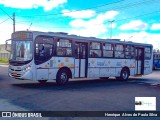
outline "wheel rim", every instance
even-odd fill
[[[64,82],[67,80],[67,74],[66,73],[62,73],[60,77],[61,81]]]
[[[125,81],[128,77],[128,72],[126,71],[124,71],[122,75],[122,76]]]

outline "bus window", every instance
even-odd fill
[[[101,52],[100,50],[90,50],[90,56],[93,57],[100,57],[101,55],[100,56]]]
[[[130,58],[128,59],[135,58],[134,55],[135,57],[134,52],[134,47],[130,45],[126,45],[125,48],[125,58]]]
[[[72,52],[71,41],[69,40],[63,39],[59,39],[57,42],[57,55],[60,56],[72,56]]]
[[[151,48],[147,47],[145,49],[145,59],[147,60],[151,59]]]
[[[113,45],[108,43],[103,43],[103,57],[113,57]]]
[[[76,44],[75,42],[75,58],[78,59],[80,58],[80,55],[79,44]]]
[[[115,47],[115,57],[118,58],[124,58],[124,45],[116,44]]]
[[[102,54],[100,53],[102,53],[100,47],[101,49],[100,44],[101,43],[95,42],[91,42],[90,51],[90,57],[101,57]]]

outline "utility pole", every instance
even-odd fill
[[[15,31],[15,13],[13,13],[13,20],[12,18],[13,22],[13,34]]]
[[[110,39],[112,39],[112,23],[115,21],[113,20],[107,22],[110,22]]]

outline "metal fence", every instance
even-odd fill
[[[9,53],[0,53],[0,58],[9,58]]]

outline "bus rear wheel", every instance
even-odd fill
[[[56,78],[56,83],[59,85],[63,85],[67,83],[69,79],[69,74],[66,69],[63,69],[59,71]]]
[[[120,78],[125,81],[128,80],[129,76],[129,72],[128,69],[124,68],[125,69],[122,69]]]

